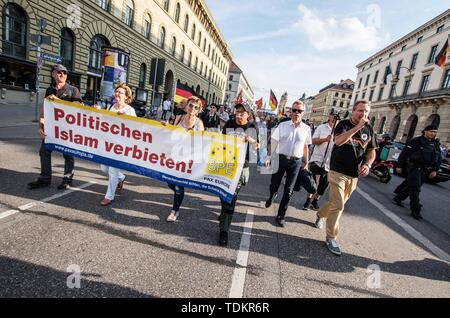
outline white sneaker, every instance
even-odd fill
[[[178,216],[179,216],[179,211],[175,211],[173,209],[167,218],[166,221],[169,222],[174,222],[176,221]]]
[[[340,256],[342,253],[339,246],[336,241],[337,240],[331,240],[327,239],[326,242],[327,247],[329,250],[331,252],[336,255]]]
[[[319,217],[318,215],[315,222],[315,227],[319,229],[323,229],[324,227],[324,219]]]

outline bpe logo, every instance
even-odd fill
[[[238,165],[238,147],[220,142],[212,141],[209,156],[208,162],[206,168],[206,173],[210,174],[219,175],[225,177],[229,179],[233,179],[236,173]]]

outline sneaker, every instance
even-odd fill
[[[277,224],[281,227],[284,228],[286,226],[286,222],[285,219],[278,216],[277,215],[276,220]]]
[[[420,213],[411,213],[411,216],[415,219],[419,221],[423,219],[423,218]]]
[[[34,189],[46,187],[50,186],[50,182],[46,182],[39,179],[38,180],[31,182],[27,184],[29,190],[30,189]]]
[[[72,185],[72,181],[63,180],[61,184],[59,185],[58,185],[57,189],[60,190],[65,190],[71,187]]]
[[[175,222],[177,219],[179,215],[179,211],[175,211],[173,209],[167,218],[166,221],[169,222]]]
[[[126,175],[123,180],[119,180],[118,184],[117,185],[116,191],[118,191],[118,192],[122,190],[123,188],[126,177]]]
[[[319,217],[318,215],[315,222],[315,227],[319,229],[323,229],[324,227],[324,219]]]
[[[405,207],[404,206],[401,200],[396,197],[394,197],[393,200],[393,202],[397,205],[401,207]]]
[[[336,255],[341,256],[341,254],[342,254],[339,246],[336,241],[337,240],[331,240],[327,239],[326,242],[327,247],[329,251]]]
[[[265,207],[268,208],[272,205],[272,204],[276,198],[277,197],[277,193],[273,194],[272,193],[267,201],[266,200]]]
[[[320,206],[318,204],[318,199],[316,198],[314,198],[311,204],[311,206],[312,206],[314,210],[319,210],[320,208]]]
[[[309,209],[311,201],[311,199],[309,198],[307,198],[303,206],[303,210],[305,210],[305,211]]]
[[[114,200],[110,200],[106,198],[104,198],[100,201],[100,205],[103,206],[105,206],[110,205],[113,201]]]
[[[228,244],[228,232],[226,231],[220,231],[219,236],[219,245],[222,246],[227,246]]]

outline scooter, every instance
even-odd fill
[[[373,163],[372,168],[371,166],[370,172],[372,173],[379,178],[380,182],[385,183],[389,183],[392,177],[392,175],[394,171],[394,162],[392,161],[384,161],[380,160]]]

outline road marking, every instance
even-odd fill
[[[44,203],[51,201],[64,196],[88,187],[97,183],[97,182],[93,181],[89,181],[88,183],[83,184],[79,187],[73,187],[60,193],[54,195],[43,199],[44,200],[38,201],[34,201],[21,206],[17,208],[17,210],[14,209],[10,210],[0,213],[0,219],[2,219],[17,213],[21,211],[24,211],[41,204]]]
[[[429,240],[419,232],[412,227],[403,220],[374,199],[368,194],[362,190],[358,187],[356,191],[361,195],[368,201],[377,208],[384,214],[402,228],[426,247],[435,255],[445,262],[450,266],[450,255],[435,245]]]
[[[229,298],[243,298],[245,280],[248,260],[252,227],[253,226],[254,212],[251,210],[247,210],[246,221],[245,219],[244,229],[241,240],[240,248],[238,253],[236,262],[236,266],[233,273],[232,282],[229,294]]]

